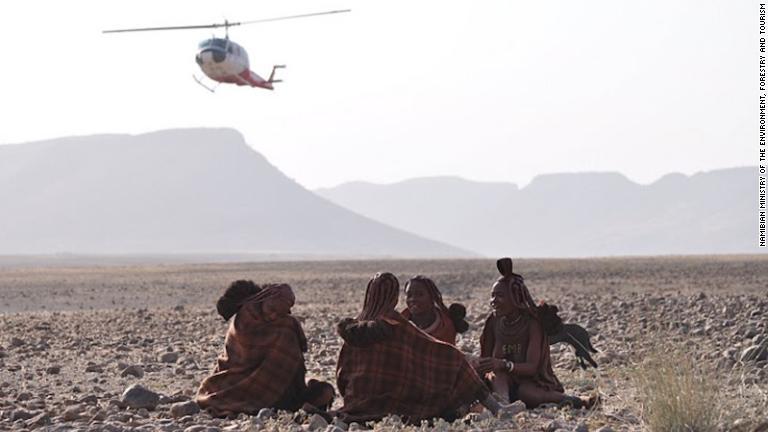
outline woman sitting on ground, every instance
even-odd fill
[[[495,394],[503,403],[521,400],[530,408],[546,403],[568,404],[578,408],[591,406],[595,401],[565,395],[563,387],[555,375],[551,365],[548,334],[561,323],[556,315],[554,307],[544,304],[536,306],[525,284],[522,276],[512,272],[512,259],[504,258],[497,261],[497,267],[502,275],[492,287],[491,306],[493,311],[486,321],[480,340],[481,354],[477,370],[488,378]]]
[[[457,334],[466,332],[469,328],[468,324],[464,319],[466,315],[466,309],[463,305],[456,303],[452,304],[447,308],[443,302],[442,295],[433,281],[426,276],[418,275],[407,281],[405,285],[406,302],[407,306],[401,313],[404,317],[412,322],[418,327],[438,340],[455,345]]]
[[[348,318],[339,323],[338,332],[344,340],[337,366],[337,385],[345,404],[339,411],[342,420],[362,422],[380,419],[389,414],[400,415],[404,421],[417,424],[422,420],[438,417],[454,419],[457,410],[479,400],[495,414],[499,407],[482,380],[472,368],[459,350],[451,345],[438,341],[421,331],[395,310],[399,294],[399,282],[392,273],[378,273],[369,281],[362,310],[356,319]]]
[[[313,380],[307,385],[305,381],[305,367],[303,354],[307,349],[307,342],[300,324],[289,312],[296,299],[289,284],[268,284],[262,288],[250,281],[239,280],[232,283],[217,303],[217,311],[226,321],[235,316],[229,327],[225,341],[225,352],[220,355],[213,373],[201,383],[196,399],[199,406],[218,418],[240,413],[255,414],[262,408],[271,408],[294,411],[306,403],[321,409],[327,409],[333,401],[334,391],[330,384]]]

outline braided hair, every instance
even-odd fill
[[[385,272],[383,273],[376,273],[369,281],[366,290],[365,298],[362,311],[357,318],[359,320],[374,320],[382,316],[394,311],[398,301],[399,293],[399,280],[391,273]]]
[[[466,313],[466,307],[458,303],[451,304],[449,308],[445,306],[441,293],[432,279],[422,275],[418,275],[406,281],[405,290],[409,288],[413,282],[421,283],[425,287],[430,298],[435,306],[450,317],[457,332],[462,333],[466,332],[470,325],[465,321]]]
[[[538,306],[534,301],[526,285],[522,276],[513,272],[513,263],[511,258],[506,257],[497,260],[497,268],[502,276],[497,279],[497,283],[501,283],[508,288],[509,297],[517,309],[528,313],[540,322],[545,333],[550,336],[558,333],[562,328],[563,323],[558,314],[559,310],[557,306],[551,305],[541,301]]]

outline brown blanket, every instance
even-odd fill
[[[430,337],[396,312],[392,312],[374,322],[378,325],[388,327],[386,332],[374,332],[379,340],[367,343],[349,340],[340,327],[340,332],[345,339],[337,365],[337,387],[344,399],[344,406],[340,410],[349,421],[365,421],[379,419],[389,414],[397,414],[412,424],[424,419],[450,416],[457,408],[485,398],[489,391],[461,353],[453,346]],[[352,324],[364,327],[372,321],[349,320]]]
[[[306,388],[304,380],[306,371],[303,354],[307,348],[306,339],[298,321],[290,315],[283,316],[273,321],[266,322],[261,318],[257,302],[248,302],[242,306],[231,323],[225,340],[225,352],[218,359],[213,374],[201,383],[196,400],[200,407],[209,410],[212,415],[219,416],[240,413],[257,413],[261,408],[272,407],[280,409],[295,410],[301,406],[300,394]]]

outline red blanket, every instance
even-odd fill
[[[212,375],[208,377],[201,383],[196,400],[201,407],[210,411],[212,415],[219,416],[240,413],[257,413],[261,408],[270,407],[295,410],[301,406],[300,395],[304,388],[305,367],[303,354],[307,347],[306,339],[298,321],[289,315],[267,322],[262,320],[258,311],[258,304],[246,303],[239,311],[230,325],[225,342],[225,352],[219,357]]]
[[[395,313],[395,317],[377,321],[386,323],[390,330],[385,338],[374,343],[361,345],[344,341],[337,366],[337,387],[344,399],[344,406],[340,410],[349,420],[363,421],[379,419],[389,414],[396,414],[413,423],[425,419],[449,416],[459,407],[486,398],[488,390],[460,351],[451,345],[438,341],[424,333],[399,314]]]

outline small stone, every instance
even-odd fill
[[[265,421],[273,417],[275,413],[273,412],[275,411],[270,408],[262,408],[258,413],[256,417],[258,419],[262,421]]]
[[[144,371],[142,367],[137,365],[126,366],[121,372],[120,377],[133,376],[137,378],[142,378],[144,375]]]
[[[145,408],[141,408],[137,410],[137,415],[143,418],[147,418],[149,417],[149,413],[147,409]]]
[[[171,407],[170,410],[172,417],[177,418],[196,414],[200,412],[200,409],[198,405],[195,401],[189,401],[185,402],[174,403]]]
[[[139,409],[144,408],[154,410],[158,404],[160,398],[158,394],[150,390],[149,390],[138,384],[134,384],[126,389],[121,396],[121,402],[130,408]]]
[[[327,428],[328,427],[328,423],[323,417],[318,414],[314,414],[309,420],[308,424],[308,428],[310,431],[314,431]]]
[[[518,400],[510,404],[502,406],[497,415],[498,418],[503,419],[509,419],[522,412],[526,410],[526,406],[524,402]]]
[[[32,398],[32,394],[28,392],[22,392],[17,395],[16,400],[17,402],[21,402],[30,400]]]
[[[10,342],[10,346],[13,347],[19,347],[25,344],[25,342],[17,337],[13,337]]]
[[[343,421],[338,418],[334,418],[332,424],[333,425],[344,431],[347,431],[349,428],[349,426]]]
[[[474,423],[489,419],[493,416],[489,411],[485,410],[483,412],[477,413],[469,413],[464,417],[465,423]]]
[[[576,432],[589,432],[589,428],[587,424],[583,422],[579,422],[573,431]]]
[[[328,425],[325,430],[324,432],[344,432],[344,429],[342,429],[334,425]]]
[[[551,420],[545,427],[545,431],[548,432],[554,432],[558,430],[563,429],[563,426],[559,421],[555,420]]]
[[[61,369],[61,367],[56,365],[57,366],[51,366],[47,368],[46,368],[45,372],[50,375],[56,375],[60,373]]]
[[[596,430],[598,431],[595,432],[614,432],[614,430],[609,426],[603,426]]]
[[[51,424],[51,418],[47,413],[43,412],[30,419],[26,421],[25,425],[31,428],[37,426],[45,426]]]
[[[98,397],[92,394],[85,396],[78,401],[78,402],[83,403],[90,405],[94,405],[98,403]]]
[[[11,420],[14,421],[21,419],[22,420],[26,420],[30,419],[36,415],[37,415],[37,413],[33,413],[23,409],[17,409],[12,412],[11,416]]]
[[[103,372],[103,367],[100,366],[95,364],[91,364],[86,367],[85,372],[94,372],[99,373]]]
[[[73,421],[79,419],[81,416],[82,411],[82,407],[78,405],[74,405],[74,406],[67,408],[61,416],[64,421]]]
[[[176,363],[179,357],[179,354],[175,352],[167,352],[162,354],[160,358],[161,362],[166,363]]]

